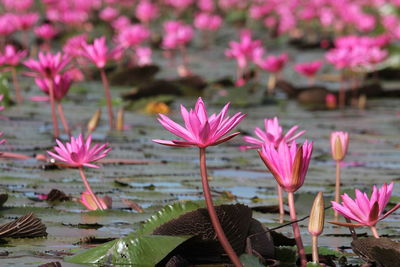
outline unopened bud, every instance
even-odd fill
[[[310,214],[308,229],[311,235],[316,236],[320,235],[322,232],[324,227],[325,213],[325,208],[324,204],[323,193],[319,192],[315,198],[314,201],[313,205],[311,209]]]
[[[89,121],[87,125],[87,129],[89,133],[93,132],[97,127],[101,116],[101,109],[99,108],[94,114],[92,117]]]

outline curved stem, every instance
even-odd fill
[[[49,85],[49,90],[51,109],[51,113],[53,125],[53,134],[56,139],[59,135],[58,121],[56,115],[55,102],[54,89],[54,85],[53,80],[51,77]]]
[[[319,262],[318,245],[318,236],[314,235],[312,237],[312,254],[313,262],[318,264]]]
[[[370,228],[375,238],[380,238],[380,237],[375,226],[371,226]]]
[[[110,90],[108,80],[105,73],[104,68],[100,69],[101,76],[105,93],[107,107],[108,111],[109,123],[110,129],[113,129],[114,127],[114,117],[112,107],[112,102]]]
[[[14,87],[16,96],[17,103],[20,104],[23,102],[23,99],[20,92],[20,86],[18,81],[17,76],[16,68],[14,67],[11,68],[13,83]]]
[[[207,209],[213,226],[216,234],[222,246],[232,262],[236,267],[243,267],[239,259],[226,237],[220,223],[215,210],[210,190],[207,177],[206,157],[205,148],[200,148],[200,168],[203,191]]]
[[[98,208],[98,209],[103,210],[102,206],[97,197],[92,190],[89,184],[85,175],[82,167],[79,167],[79,172],[82,179],[84,183],[86,189],[93,199],[96,204]]]
[[[335,193],[335,202],[339,203],[340,199],[340,185],[341,181],[340,172],[340,160],[336,161],[336,176]],[[338,214],[338,213],[335,209],[334,214],[336,220],[337,220],[339,215]]]
[[[68,123],[64,115],[62,104],[59,102],[58,101],[57,106],[58,112],[60,116],[61,121],[65,131],[68,136],[71,136],[70,130],[68,124]]]
[[[283,193],[281,186],[278,183],[277,187],[278,199],[279,207],[280,223],[283,223],[284,212],[284,208]]]
[[[303,243],[301,237],[301,235],[299,227],[297,222],[297,217],[294,202],[294,193],[292,192],[288,192],[288,201],[290,212],[290,216],[293,223],[292,224],[293,231],[295,240],[296,240],[296,244],[298,251],[299,256],[300,258],[301,266],[305,266],[307,265],[307,261]]]

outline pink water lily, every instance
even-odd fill
[[[277,148],[271,143],[262,145],[262,150],[258,151],[261,158],[276,180],[283,189],[288,192],[295,192],[303,185],[308,168],[311,157],[313,146],[313,142],[309,142],[306,140],[303,145],[298,147],[295,141],[290,144],[282,142]]]
[[[179,125],[163,114],[159,114],[158,120],[166,129],[184,140],[172,140],[170,141],[157,139],[152,141],[160,144],[172,146],[185,147],[196,146],[202,148],[210,146],[214,146],[229,140],[240,133],[238,132],[225,136],[229,132],[238,125],[245,116],[246,115],[239,112],[232,116],[233,117],[226,116],[229,108],[229,103],[224,106],[224,107],[218,115],[214,114],[208,116],[206,108],[202,98],[198,98],[194,109],[187,110],[182,104],[181,107],[181,113],[186,127]]]
[[[321,67],[323,63],[321,63],[323,62],[318,60],[316,61],[300,63],[296,64],[294,68],[297,72],[307,77],[314,77],[315,75]]]
[[[265,131],[257,127],[255,128],[254,132],[258,139],[250,136],[243,137],[244,141],[251,144],[247,146],[243,146],[244,149],[252,149],[261,148],[265,144],[273,144],[277,148],[281,142],[289,143],[293,141],[305,133],[305,130],[299,131],[301,132],[296,133],[299,127],[298,125],[293,126],[286,134],[283,134],[282,128],[279,124],[279,121],[277,117],[270,119],[264,119],[264,125]]]
[[[379,190],[374,184],[373,191],[370,197],[365,193],[357,189],[355,191],[356,196],[354,200],[346,194],[342,194],[342,202],[340,205],[338,202],[332,201],[332,208],[343,216],[359,223],[360,224],[353,223],[331,222],[331,223],[344,226],[350,226],[357,227],[366,226],[370,227],[375,237],[378,237],[375,227],[378,221],[382,220],[398,209],[400,208],[400,204],[398,204],[393,208],[384,214],[383,215],[384,210],[390,199],[393,188],[393,182],[387,185],[385,182]]]
[[[100,167],[91,163],[105,157],[106,157],[111,148],[107,148],[107,143],[101,145],[97,144],[91,147],[92,136],[90,134],[85,141],[81,133],[78,138],[71,137],[71,142],[67,142],[65,145],[57,139],[56,141],[58,146],[54,147],[56,153],[51,152],[47,151],[48,154],[58,160],[65,162],[73,167],[82,167],[82,166],[94,168],[98,168]]]

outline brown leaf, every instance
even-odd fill
[[[380,266],[385,267],[390,267],[399,266],[400,252],[400,243],[394,241],[387,238],[379,238],[369,237],[367,238],[360,238],[356,240],[353,240],[351,244],[353,251],[366,261],[376,263]]]
[[[29,213],[13,221],[0,226],[0,238],[12,237],[13,238],[27,238],[42,237],[47,236],[46,227],[33,213]]]
[[[135,202],[131,200],[126,199],[122,199],[122,202],[133,210],[134,210],[140,213],[143,213],[144,211],[141,207],[140,205]]]

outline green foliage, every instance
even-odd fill
[[[240,260],[244,267],[263,267],[264,265],[260,263],[259,259],[256,257],[252,255],[247,254],[243,254],[240,256]]]
[[[202,207],[202,202],[194,202],[188,201],[186,202],[178,202],[166,206],[148,219],[140,229],[135,233],[130,234],[126,237],[111,241],[97,247],[88,250],[80,254],[67,258],[67,262],[82,264],[128,264],[139,267],[154,266],[178,246],[192,237],[190,236],[172,236],[150,235],[154,230],[161,225],[183,214],[197,209]]]
[[[295,246],[291,247],[292,246],[281,246],[279,247],[275,247],[275,256],[276,260],[280,261],[284,266],[287,266],[289,264],[295,264],[295,263],[297,259],[297,251]]]

